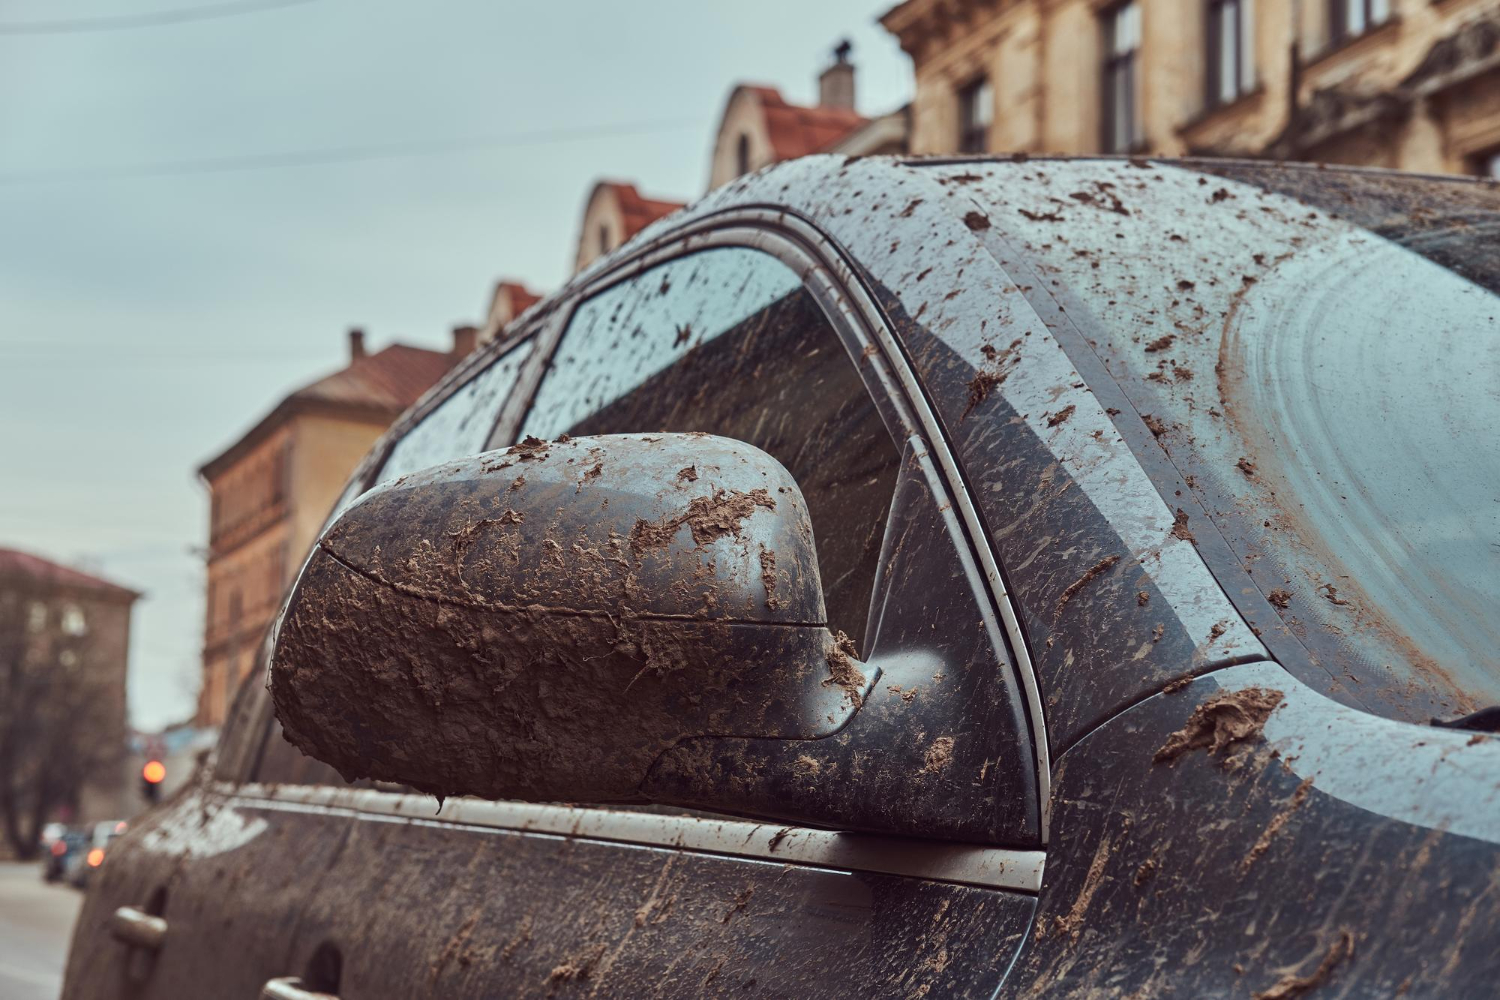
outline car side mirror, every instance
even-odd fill
[[[742,442],[696,433],[527,440],[509,449],[472,456],[380,485],[346,510],[318,541],[277,623],[270,686],[286,736],[303,751],[334,766],[343,776],[401,783],[435,795],[579,802],[644,802],[641,785],[655,761],[680,741],[709,734],[809,740],[834,734],[857,712],[876,678],[828,626],[810,521],[796,482],[774,458]]]

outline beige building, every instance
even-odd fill
[[[742,83],[731,90],[714,136],[710,159],[708,190],[773,163],[816,153],[863,155],[906,152],[908,145],[908,109],[904,107],[875,118],[866,118],[856,111],[855,68],[849,59],[850,47],[845,41],[834,50],[835,61],[818,76],[819,103],[807,107],[787,101],[775,87]],[[586,199],[575,256],[575,274],[596,259],[623,244],[651,223],[684,206],[684,201],[643,197],[632,183],[603,180],[596,183]]]
[[[349,333],[350,359],[346,367],[290,394],[238,441],[198,470],[210,494],[211,507],[202,685],[196,722],[200,725],[220,725],[240,680],[252,669],[258,645],[302,556],[315,539],[352,470],[385,429],[479,341],[478,327],[456,328],[452,352],[445,353],[396,344],[367,354],[362,331]]]
[[[46,821],[91,822],[118,818],[134,811],[126,759],[126,692],[131,610],[141,594],[93,575],[24,552],[0,548],[0,702],[0,783],[0,856],[31,856]]]
[[[910,120],[913,153],[981,152],[1202,154],[1314,160],[1431,171],[1492,173],[1500,138],[1500,4],[1491,0],[1137,0],[1111,3],[1080,0],[907,0],[880,19],[914,60],[916,84]]]
[[[542,298],[542,294],[531,289],[523,283],[509,280],[500,280],[494,287],[486,313],[486,318],[479,331],[478,343],[482,345],[490,343],[498,337],[509,324]]]
[[[775,87],[742,83],[731,91],[715,133],[710,162],[709,190],[735,178],[774,163],[816,153],[863,155],[906,152],[907,148],[907,108],[870,119],[858,113],[856,103],[856,75],[847,41],[835,48],[835,61],[818,76],[818,103],[809,107],[788,102]]]
[[[632,183],[602,180],[595,184],[586,202],[575,256],[574,273],[581,271],[594,260],[626,242],[652,222],[682,207],[685,202],[643,197]]]

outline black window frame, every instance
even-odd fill
[[[1253,0],[1206,0],[1205,15],[1205,62],[1204,93],[1206,109],[1225,106],[1252,92],[1256,85],[1253,36]],[[1227,30],[1233,33],[1232,58],[1227,65],[1222,57],[1226,47],[1224,36]]]
[[[1100,10],[1099,19],[1103,58],[1101,62],[1101,119],[1100,140],[1103,153],[1129,153],[1139,151],[1145,143],[1140,103],[1139,59],[1141,40],[1140,22],[1142,15],[1140,0],[1125,0]],[[1135,37],[1130,48],[1124,51],[1117,51],[1119,37],[1127,15],[1133,16]],[[1124,90],[1124,120],[1123,137],[1116,117],[1117,97]]]
[[[991,83],[988,75],[981,75],[968,81],[957,90],[958,112],[958,151],[962,153],[983,153],[988,151],[990,130],[994,120],[994,97]]]
[[[1383,26],[1393,20],[1395,15],[1391,0],[1327,0],[1326,7],[1330,48],[1352,40]]]

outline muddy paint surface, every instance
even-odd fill
[[[856,874],[576,840],[437,829],[420,831],[421,850],[412,852],[413,830],[403,824],[359,823],[340,862],[330,873],[330,889],[312,900],[302,919],[294,964],[323,939],[372,944],[346,951],[345,995],[670,998],[706,997],[818,1000],[852,997],[990,998],[999,985],[1009,956],[1024,935],[1034,901],[1033,897],[880,875]],[[359,887],[371,865],[386,872],[379,909],[365,907]],[[420,922],[401,916],[421,912]]]
[[[430,793],[538,800],[637,801],[646,771],[660,755],[684,739],[716,732],[805,739],[834,732],[861,707],[866,675],[825,625],[817,568],[801,493],[782,467],[751,447],[704,436],[621,436],[546,442],[530,437],[511,450],[484,454],[386,485],[363,497],[324,537],[280,623],[271,684],[287,738],[351,779],[367,777],[406,784]],[[761,548],[780,553],[778,606],[766,600]],[[674,476],[689,454],[697,461],[696,481]]]
[[[1368,731],[1349,726],[1334,706],[1272,665],[1232,668],[1144,702],[1088,736],[1059,761],[1054,812],[1058,839],[1049,858],[1035,927],[1007,990],[1014,996],[1219,996],[1245,999],[1487,996],[1500,969],[1491,934],[1500,913],[1500,748],[1469,743],[1469,736],[1372,719]],[[1448,802],[1462,785],[1468,817],[1487,816],[1488,840],[1447,831],[1452,821],[1434,813],[1425,826],[1388,816],[1380,773],[1397,774],[1428,748],[1436,752],[1390,800]],[[1279,673],[1284,691],[1267,686]],[[1343,740],[1345,753],[1325,751]]]
[[[223,798],[192,785],[168,805],[134,822],[127,834],[114,842],[90,889],[79,918],[62,996],[67,1000],[127,997],[149,1000],[209,995],[256,997],[269,978],[302,973],[287,962],[296,937],[296,915],[324,881],[342,853],[351,820],[332,816],[250,813],[229,806]],[[169,942],[155,957],[129,950],[110,936],[108,928],[114,909],[127,904],[168,920]]]

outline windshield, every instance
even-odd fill
[[[1280,657],[1293,641],[1356,702],[1418,720],[1500,702],[1500,298],[1496,294],[1500,195],[1488,185],[1367,173],[1237,164],[1157,167],[1137,163],[1039,162],[1008,171],[995,196],[1018,218],[1007,226],[1131,400],[1238,558],[1238,567],[1282,617],[1267,643]]]

